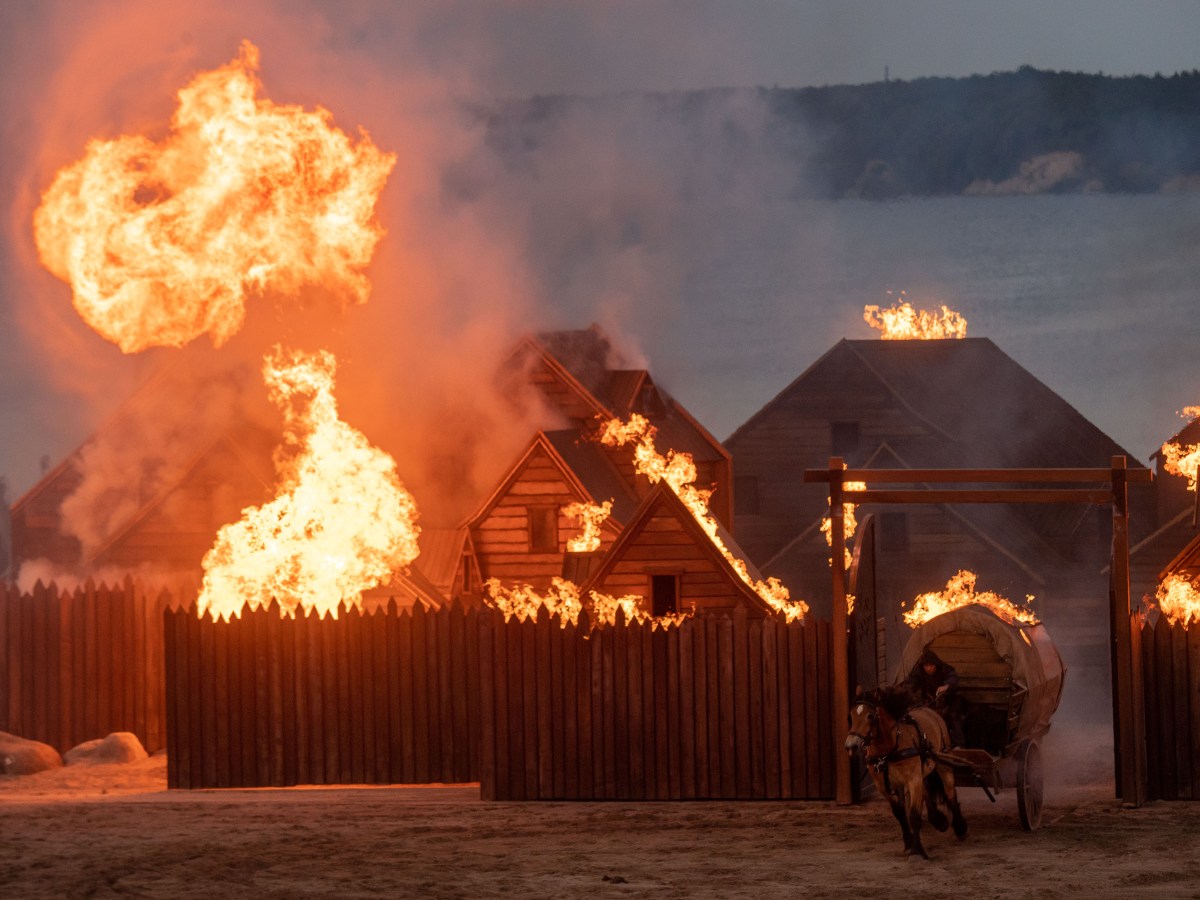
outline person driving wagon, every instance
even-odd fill
[[[912,695],[915,704],[929,706],[941,714],[946,723],[953,746],[963,746],[965,742],[962,718],[962,705],[957,689],[959,679],[954,667],[940,659],[933,650],[926,648],[906,678],[904,683]]]

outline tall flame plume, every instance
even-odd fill
[[[203,561],[204,574],[197,613],[227,618],[239,614],[244,604],[253,609],[277,601],[283,614],[294,614],[298,609],[336,616],[343,605],[359,605],[363,591],[382,583],[418,556],[417,504],[399,482],[394,461],[339,417],[333,392],[336,364],[332,354],[291,352],[278,349],[266,360],[263,371],[269,394],[284,414],[285,444],[277,454],[279,496],[261,507],[246,508],[240,521],[223,527]]]
[[[34,216],[35,240],[43,265],[72,286],[75,309],[92,328],[129,354],[154,346],[179,347],[206,333],[218,347],[241,329],[248,293],[270,291],[294,295],[305,285],[317,285],[349,302],[363,302],[370,290],[363,272],[383,231],[373,220],[376,202],[396,157],[378,150],[364,133],[356,143],[333,125],[327,110],[310,111],[257,98],[259,51],[244,41],[238,58],[224,67],[201,74],[177,93],[179,103],[166,138],[159,144],[141,135],[89,141],[83,158],[58,172]]]

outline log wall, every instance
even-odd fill
[[[565,628],[547,616],[523,623],[476,610],[397,611],[394,605],[371,614],[345,613],[338,619],[280,618],[272,609],[217,623],[183,612],[166,613],[169,786],[181,788],[281,786],[297,784],[480,782],[484,798],[502,800],[574,799],[827,798],[833,795],[834,718],[830,705],[831,656],[829,623],[790,624],[738,615],[698,618],[664,632],[625,622],[589,632],[586,622]]]
[[[151,754],[166,745],[164,659],[161,632],[162,612],[171,603],[166,595],[154,596],[128,581],[114,588],[89,584],[70,592],[38,584],[30,594],[0,583],[0,731],[46,743],[63,752],[81,743],[119,731],[134,732]]]
[[[1169,623],[1163,616],[1155,623],[1142,626],[1140,644],[1145,706],[1147,769],[1147,799],[1179,800],[1200,799],[1200,624],[1187,628]]]

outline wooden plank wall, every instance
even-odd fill
[[[166,746],[164,658],[161,631],[162,611],[173,603],[165,593],[155,596],[128,580],[118,587],[96,586],[91,581],[71,592],[38,583],[31,593],[23,594],[14,587],[0,584],[0,731],[46,743],[63,752],[83,742],[123,730],[136,734],[149,753]]]
[[[504,623],[486,614],[480,621],[481,792],[486,800],[566,799],[829,799],[834,793],[831,629],[827,621],[785,624],[775,619],[750,619],[743,614],[693,618],[677,628],[656,631],[647,625],[623,623],[589,632],[585,621],[564,629],[544,615],[536,621]]]
[[[1163,616],[1155,623],[1146,623],[1141,630],[1141,657],[1145,702],[1147,769],[1147,800],[1200,800],[1200,624],[1187,628],[1169,623]]]
[[[168,739],[168,786],[174,788],[260,787],[311,784],[457,783],[478,781],[478,611],[454,606],[435,612],[398,609],[394,600],[371,613],[344,612],[336,619],[310,615],[284,619],[274,607],[246,613],[228,622],[196,617],[191,610],[164,613]]]
[[[336,620],[313,616],[287,619],[265,610],[225,623],[181,611],[164,614],[167,657],[168,784],[176,788],[279,786],[300,784],[480,782],[484,798],[503,800],[567,799],[832,798],[834,717],[830,702],[831,656],[829,623],[790,624],[740,615],[698,618],[666,631],[624,622],[589,632],[586,621],[563,629],[546,615],[525,623],[455,606],[438,612],[397,610],[393,604],[371,614],[345,613]]]

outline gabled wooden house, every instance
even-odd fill
[[[757,616],[771,615],[771,609],[738,574],[690,511],[667,485],[659,483],[644,498],[617,539],[603,556],[582,590],[585,596],[593,591],[615,597],[638,595],[645,599],[648,612],[658,615],[695,610],[699,614],[729,612],[740,607]],[[722,529],[719,535],[729,551],[739,558],[744,558],[733,537]],[[758,577],[758,572],[751,567],[751,577]]]
[[[476,513],[465,523],[482,579],[499,578],[504,584],[526,583],[541,591],[548,588],[553,578],[562,575],[568,559],[567,543],[580,533],[580,523],[564,514],[563,508],[575,502],[599,504],[612,500],[612,512],[600,527],[601,552],[610,547],[638,504],[634,488],[599,444],[582,439],[575,430],[537,433]]]
[[[200,562],[222,524],[237,521],[244,506],[268,501],[275,478],[271,458],[278,436],[236,415],[227,402],[239,389],[233,376],[216,376],[199,388],[183,374],[163,371],[150,378],[72,454],[52,469],[12,506],[12,552],[14,568],[40,558],[59,571],[90,575],[97,571],[150,569],[160,572],[199,572]],[[84,483],[84,474],[97,456],[103,458],[103,494],[94,491],[93,503],[104,515],[82,515],[88,523],[83,530],[66,516],[81,515],[64,505]],[[222,409],[217,416],[180,412],[178,422],[162,425],[163,409],[179,410],[183,399],[199,404],[202,390]],[[169,449],[138,444],[159,439],[172,444]],[[75,536],[82,530],[90,535],[86,543]]]
[[[827,513],[828,494],[821,485],[802,483],[804,468],[826,468],[831,456],[841,456],[849,467],[902,468],[999,468],[1108,467],[1114,455],[1126,455],[1132,468],[1140,462],[986,338],[921,341],[841,340],[731,435],[725,444],[735,460],[735,535],[765,573],[779,577],[824,616],[829,607],[828,552],[818,524]],[[995,590],[1019,603],[1029,593],[1072,665],[1090,667],[1089,677],[1103,679],[1107,664],[1107,567],[1111,545],[1111,511],[1105,507],[1042,505],[862,506],[858,516],[875,513],[879,556],[878,599],[894,647],[906,628],[898,622],[902,606],[920,593],[939,590],[959,568],[973,568],[980,576],[978,588]],[[1139,536],[1153,527],[1153,495],[1130,488],[1133,527]]]
[[[608,338],[595,324],[587,329],[530,334],[519,341],[501,367],[500,379],[516,385],[532,385],[553,414],[561,418],[562,427],[582,436],[594,432],[601,422],[616,418],[627,420],[633,412],[644,416],[657,428],[656,447],[661,454],[671,450],[690,453],[696,464],[699,484],[716,488],[709,504],[714,516],[727,526],[732,522],[731,461],[729,453],[690,413],[657,383],[646,369],[631,367]],[[641,497],[651,485],[634,475],[632,457],[627,449],[617,448],[604,451]]]

